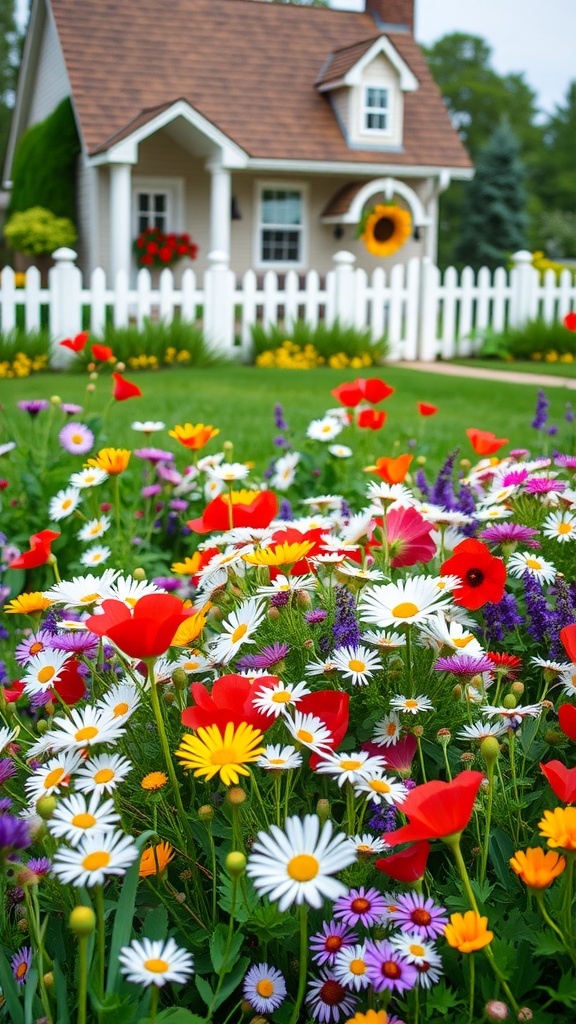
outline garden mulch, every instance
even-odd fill
[[[515,371],[493,370],[482,368],[470,367],[442,362],[432,362],[414,361],[406,362],[402,361],[393,364],[402,368],[449,376],[473,378],[518,384],[536,385],[543,388],[565,388],[576,391],[576,377],[563,377],[548,375],[540,375]]]

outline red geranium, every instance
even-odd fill
[[[464,771],[450,782],[434,781],[423,784],[410,791],[407,798],[401,805],[402,813],[409,819],[408,824],[393,832],[386,834],[386,841],[392,846],[405,842],[446,837],[461,833],[469,822],[477,794],[484,777],[483,772],[473,771]]]
[[[252,491],[232,492],[232,517],[234,527],[242,527],[267,528],[277,514],[278,508],[277,499],[273,491]],[[200,518],[187,522],[187,526],[195,532],[203,534],[214,530],[225,531],[230,528],[230,517],[229,494],[223,494],[218,496],[209,503]]]
[[[86,621],[86,627],[101,637],[106,637],[129,657],[144,660],[157,657],[165,653],[170,646],[179,627],[188,617],[194,613],[191,607],[186,608],[182,600],[174,595],[158,593],[146,595],[138,600],[131,610],[122,601],[110,599],[102,601],[103,614],[91,616]]]
[[[438,407],[430,404],[424,403],[418,403],[418,412],[424,417],[428,417],[433,415],[438,412]]]
[[[30,537],[30,550],[25,552],[9,563],[8,567],[14,569],[28,569],[37,567],[46,563],[50,557],[51,553],[51,543],[60,536],[61,533],[46,529]]]
[[[58,343],[63,347],[65,347],[76,353],[77,353],[83,350],[89,338],[89,332],[81,332],[73,338],[68,338]]]
[[[103,362],[107,361],[113,357],[113,351],[111,347],[103,345],[93,344],[91,348],[93,359]]]
[[[508,443],[508,439],[497,439],[493,433],[474,428],[468,428],[466,433],[476,454],[485,456],[494,454],[502,447]]]
[[[201,727],[205,728],[216,724],[223,736],[228,723],[232,722],[236,728],[242,721],[262,731],[274,724],[275,718],[259,711],[254,707],[253,701],[262,685],[274,685],[277,681],[277,676],[261,677],[258,681],[258,687],[247,678],[236,674],[229,674],[216,679],[210,693],[203,683],[192,683],[191,692],[196,705],[182,711],[182,724],[196,731]]]
[[[540,766],[556,796],[564,803],[570,804],[576,801],[576,767],[569,769],[561,762],[556,760],[546,763],[540,763]]]
[[[387,415],[385,411],[381,410],[376,410],[371,408],[362,410],[358,415],[357,422],[359,427],[365,429],[378,430],[382,428],[385,422]]]
[[[188,233],[179,234],[175,232],[165,233],[157,227],[150,227],[142,231],[135,240],[133,246],[137,261],[140,266],[161,268],[173,265],[180,259],[184,257],[195,259],[198,251],[197,245],[192,242]]]
[[[430,843],[426,840],[422,840],[411,845],[399,852],[375,861],[375,867],[396,881],[411,884],[422,878],[425,873],[427,861],[430,850]]]
[[[113,398],[118,401],[123,401],[135,397],[142,397],[142,393],[138,386],[123,377],[117,373],[113,373],[112,375],[115,381],[113,389]]]
[[[453,554],[441,567],[441,575],[454,575],[460,578],[462,584],[453,591],[453,596],[456,603],[470,610],[476,610],[488,602],[497,603],[503,598],[506,576],[506,568],[503,560],[491,554],[488,548],[483,542],[470,538],[459,543],[454,549]]]
[[[568,738],[576,742],[576,707],[570,704],[562,704],[558,710],[558,716],[560,728]]]

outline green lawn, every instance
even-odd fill
[[[496,359],[469,358],[467,359],[454,359],[450,361],[455,364],[473,368],[520,372],[535,375],[556,376],[574,379],[576,375],[576,362],[568,363],[521,360],[508,361]]]
[[[326,369],[291,371],[240,366],[204,369],[176,369],[128,374],[141,388],[144,397],[112,404],[106,417],[105,438],[109,445],[133,447],[142,440],[129,428],[132,420],[161,419],[170,427],[177,423],[204,422],[220,427],[220,440],[234,440],[236,459],[254,461],[258,469],[263,469],[274,452],[274,404],[282,403],[286,419],[294,431],[295,448],[300,446],[308,422],[337,404],[329,392],[339,383],[359,376],[358,372]],[[365,376],[380,376],[397,390],[383,405],[389,415],[384,429],[377,433],[363,432],[361,456],[367,460],[404,451],[409,437],[418,439],[417,452],[425,454],[433,466],[441,464],[447,452],[459,444],[462,456],[474,456],[464,432],[466,427],[479,427],[509,438],[514,447],[541,448],[541,441],[531,427],[538,387],[449,377],[391,366],[365,371]],[[86,377],[78,374],[37,374],[25,379],[0,380],[0,403],[4,408],[4,419],[0,431],[0,444],[13,437],[24,414],[16,406],[17,400],[55,396],[86,405]],[[573,449],[564,420],[565,403],[573,397],[566,389],[550,389],[550,421],[560,426],[559,434],[550,442],[564,450]],[[110,377],[101,377],[88,407],[88,413],[101,412],[109,403],[112,387]],[[418,400],[438,405],[440,412],[431,419],[421,419],[416,408]],[[152,443],[174,448],[177,444],[164,433],[154,435]],[[338,440],[348,443],[347,431]]]

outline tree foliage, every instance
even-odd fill
[[[21,136],[15,151],[12,170],[13,186],[8,214],[39,206],[51,211],[55,216],[68,218],[75,222],[76,209],[75,194],[75,174],[76,160],[80,146],[70,99],[65,99],[45,120],[34,125]]]
[[[0,160],[2,167],[4,163],[9,133],[22,45],[22,38],[17,29],[15,18],[15,0],[0,0]]]

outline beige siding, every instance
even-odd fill
[[[47,16],[44,25],[44,31],[39,54],[32,100],[28,114],[27,127],[43,120],[58,106],[60,102],[70,94],[70,85],[59,41],[51,17]]]
[[[349,137],[351,142],[358,144],[364,143],[373,147],[397,147],[402,145],[403,106],[403,95],[399,85],[398,73],[383,54],[379,54],[363,71],[361,84],[352,88]],[[390,89],[391,116],[390,134],[382,135],[378,133],[363,131],[363,99],[365,86],[383,87]]]
[[[345,137],[348,137],[350,133],[350,95],[351,89],[347,86],[332,90],[329,95],[332,107]]]

